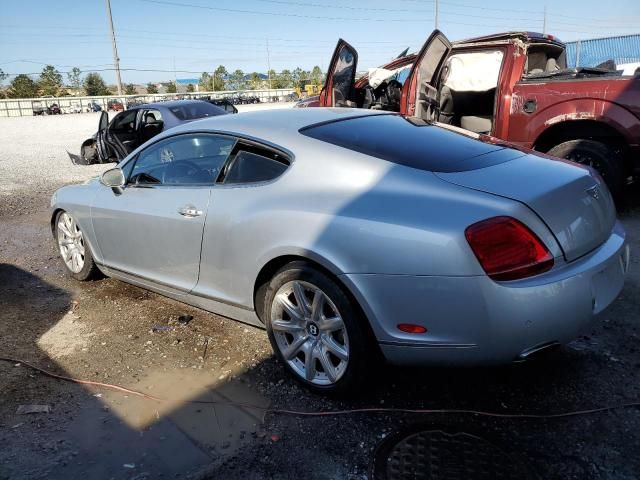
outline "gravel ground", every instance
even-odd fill
[[[24,360],[57,373],[93,381],[118,384],[164,399],[161,403],[130,394],[63,382],[37,374],[19,362],[0,362],[0,480],[102,478],[125,479],[185,478],[210,479],[366,479],[375,453],[384,440],[416,429],[461,432],[485,439],[501,453],[494,461],[507,465],[513,477],[548,479],[640,479],[640,417],[638,409],[617,409],[603,413],[551,420],[499,419],[473,415],[359,414],[331,417],[306,417],[268,413],[239,405],[231,406],[219,403],[232,401],[265,407],[319,411],[365,407],[470,409],[504,413],[551,413],[638,401],[640,397],[640,330],[640,262],[635,254],[624,291],[591,332],[558,351],[529,363],[489,369],[404,369],[377,366],[376,382],[354,398],[340,401],[312,395],[287,378],[273,357],[264,332],[107,278],[85,283],[70,280],[57,256],[48,226],[48,196],[56,187],[97,175],[104,167],[75,167],[65,156],[93,131],[98,116],[87,114],[0,120],[0,356]],[[634,253],[640,251],[640,197],[636,192],[630,208],[621,214]],[[480,468],[485,457],[469,448],[453,451],[448,466],[472,462]],[[17,407],[31,404],[48,405],[51,412],[19,416]]]

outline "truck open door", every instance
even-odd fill
[[[354,89],[358,55],[356,50],[344,40],[340,39],[334,51],[330,65],[327,74],[325,84],[320,94],[320,106],[347,107],[355,107],[355,102],[353,102]]]
[[[401,101],[401,113],[410,116],[414,116],[427,121],[434,121],[438,120],[439,104],[438,83],[447,58],[451,52],[452,46],[444,34],[438,30],[434,30],[423,46],[418,55],[407,80],[404,84]]]

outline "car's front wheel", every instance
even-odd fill
[[[293,262],[282,268],[271,280],[266,291],[263,316],[271,344],[279,359],[294,378],[316,392],[343,394],[351,391],[364,380],[368,373],[366,359],[374,357],[373,351],[367,351],[368,339],[357,310],[350,299],[336,282],[329,276],[304,262]]]
[[[89,280],[98,273],[98,269],[94,261],[89,247],[85,240],[84,235],[78,224],[71,214],[65,211],[61,211],[56,215],[55,228],[55,237],[60,255],[66,268],[75,279],[82,281]]]

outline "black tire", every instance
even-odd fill
[[[616,199],[621,199],[624,193],[625,179],[623,160],[620,154],[610,146],[598,141],[582,139],[578,139],[562,143],[554,147],[546,153],[550,155],[571,160],[581,164],[593,167],[601,175],[608,187],[612,195]]]
[[[100,163],[97,156],[97,152],[95,143],[90,145],[83,145],[81,149],[81,157],[85,165],[95,164],[96,163]]]
[[[55,217],[54,230],[54,235],[59,255],[60,253],[60,258],[65,268],[70,275],[77,280],[82,281],[87,281],[99,277],[100,271],[94,261],[90,247],[87,241],[83,242],[84,246],[84,263],[82,269],[78,272],[73,272],[64,260],[61,254],[58,240],[59,232],[58,224],[61,216],[67,212],[63,211],[59,211]]]
[[[269,339],[276,355],[290,375],[297,381],[316,393],[344,396],[357,391],[363,384],[368,377],[369,370],[374,368],[374,360],[378,360],[376,346],[372,344],[370,337],[364,327],[362,318],[357,307],[341,287],[332,277],[303,261],[296,261],[283,266],[262,289],[264,297],[262,317],[265,323]],[[318,287],[337,308],[347,333],[348,341],[348,360],[347,365],[339,379],[330,385],[319,385],[308,380],[295,370],[285,359],[276,340],[271,320],[275,297],[279,289],[293,281],[301,281]]]

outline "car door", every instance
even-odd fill
[[[139,145],[138,132],[137,128],[139,109],[132,109],[123,111],[116,115],[109,125],[105,136],[106,142],[116,156],[118,160],[122,160]]]
[[[353,99],[358,56],[357,51],[349,44],[340,38],[334,51],[331,62],[329,67],[325,84],[320,94],[320,106],[349,107],[355,107],[355,103]]]
[[[123,165],[126,183],[122,189],[100,188],[92,204],[91,215],[98,246],[104,264],[110,269],[187,292],[194,287],[198,279],[202,236],[212,188],[235,142],[233,138],[202,133],[177,135],[155,142]]]
[[[96,136],[96,148],[100,163],[106,163],[110,161],[110,156],[108,147],[106,141],[106,135],[109,124],[108,119],[108,115],[106,111],[102,111],[99,122],[98,130]]]
[[[415,116],[427,121],[434,121],[438,119],[439,105],[438,82],[446,60],[451,51],[452,46],[446,36],[436,29],[430,35],[417,56],[408,78],[403,87],[401,101],[401,113],[411,116]]]

